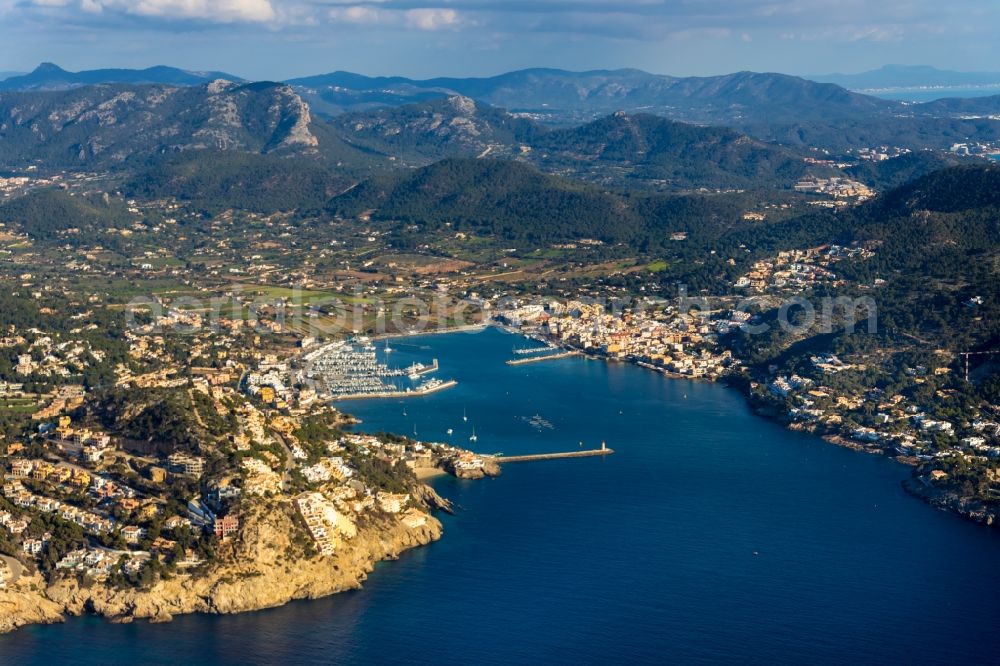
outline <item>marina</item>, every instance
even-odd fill
[[[457,381],[453,380],[445,380],[432,379],[414,389],[409,389],[402,391],[384,391],[373,393],[346,394],[337,396],[332,400],[354,400],[378,398],[397,398],[416,397],[428,395],[453,387],[457,385]]]
[[[301,356],[300,367],[292,372],[291,386],[301,385],[313,387],[320,399],[333,401],[368,398],[390,398],[422,396],[455,386],[456,381],[425,377],[438,371],[440,367],[437,357],[429,363],[416,360],[404,367],[391,367],[387,361],[393,350],[387,343],[381,350],[375,346],[369,338],[363,337],[326,344]],[[385,359],[378,358],[381,351]]]

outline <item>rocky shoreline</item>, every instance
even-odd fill
[[[922,477],[914,475],[902,481],[901,485],[907,493],[935,507],[952,513],[985,526],[998,527],[1000,524],[992,513],[987,512],[981,502],[931,485]],[[757,400],[747,391],[742,391],[755,414],[780,424],[789,429],[814,435],[829,443],[858,452],[885,456],[892,460],[915,469],[920,461],[913,457],[892,454],[879,447],[866,446],[837,434],[821,433],[810,427],[791,421],[770,406]]]
[[[912,477],[903,481],[902,485],[905,491],[913,496],[918,498],[939,509],[957,514],[967,519],[988,527],[996,527],[1000,526],[994,514],[987,512],[981,503],[973,499],[967,498],[950,491],[940,489],[926,483],[922,477]]]
[[[359,527],[357,535],[331,556],[298,556],[294,510],[290,502],[279,501],[256,507],[245,516],[245,522],[238,538],[229,544],[221,561],[200,575],[177,574],[158,581],[148,589],[119,589],[102,582],[86,586],[75,578],[61,578],[47,585],[39,574],[24,575],[0,594],[0,633],[9,632],[26,625],[62,622],[66,617],[93,613],[114,622],[129,622],[139,619],[165,623],[178,615],[194,613],[232,614],[277,607],[294,600],[319,598],[361,587],[377,562],[398,558],[403,552],[438,540],[443,532],[441,522],[425,513],[423,523],[417,526],[396,516],[381,516],[369,524]],[[440,506],[445,509],[448,503],[442,499]]]
[[[828,443],[862,453],[885,456],[901,464],[916,468],[919,462],[916,458],[898,455],[890,455],[883,448],[866,446],[837,434],[822,433],[813,428],[801,425],[788,419],[784,414],[765,402],[755,398],[746,382],[723,376],[717,379],[705,377],[689,377],[656,369],[660,373],[672,378],[721,382],[729,388],[737,390],[743,395],[753,412],[758,416],[779,424],[788,429],[811,434],[818,437]],[[913,476],[901,482],[905,491],[935,507],[952,513],[985,526],[1000,527],[1000,523],[992,513],[988,513],[980,502],[948,491],[929,486],[919,476]],[[613,360],[601,354],[593,353],[580,349],[581,353],[587,358],[609,361]],[[628,361],[640,367],[648,367],[642,363]],[[549,341],[545,338],[538,337],[542,341]]]

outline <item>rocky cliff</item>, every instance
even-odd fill
[[[61,621],[65,614],[76,615],[91,611],[118,623],[141,619],[166,622],[176,615],[195,612],[229,614],[279,606],[296,599],[312,599],[359,587],[378,561],[396,558],[406,550],[438,540],[442,533],[441,523],[430,515],[418,514],[423,520],[413,520],[413,515],[373,515],[359,529],[355,537],[343,543],[332,556],[306,555],[303,546],[303,531],[297,524],[293,508],[287,500],[256,507],[243,516],[243,527],[238,538],[226,547],[222,561],[203,574],[195,575],[179,574],[160,580],[149,589],[118,589],[102,583],[86,587],[74,578],[60,578],[48,586],[38,576],[22,578],[9,590],[0,592],[0,633],[29,624]]]

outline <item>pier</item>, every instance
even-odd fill
[[[603,448],[578,451],[537,454],[530,455],[510,456],[499,456],[494,459],[499,463],[531,462],[535,461],[602,456],[610,455],[614,453],[613,449],[602,446]]]
[[[573,350],[569,350],[563,352],[538,356],[532,356],[525,358],[514,359],[506,361],[506,364],[513,366],[549,360],[554,360],[579,355],[580,352]]]

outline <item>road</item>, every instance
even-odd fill
[[[291,472],[296,463],[290,447],[283,434],[276,430],[270,428],[270,432],[280,444],[283,448],[286,454],[286,458],[283,472],[282,485],[282,489],[286,490],[290,487],[291,481]]]
[[[20,562],[12,557],[4,555],[0,555],[0,561],[6,564],[7,569],[9,569],[11,573],[10,577],[6,581],[8,585],[11,585],[19,579],[23,572],[23,567]]]

